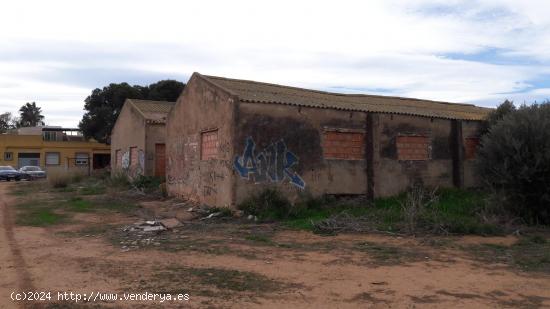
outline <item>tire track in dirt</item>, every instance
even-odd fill
[[[2,185],[0,188],[0,213],[2,217],[2,226],[11,254],[11,256],[17,277],[17,292],[34,291],[34,286],[20,247],[15,237],[14,228],[14,218],[11,207],[8,204],[9,199],[6,193],[6,185]],[[29,306],[24,302],[18,302],[19,308],[26,308]]]

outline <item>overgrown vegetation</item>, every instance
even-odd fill
[[[162,179],[158,177],[150,176],[139,175],[130,181],[131,185],[137,189],[138,189],[144,192],[159,191],[160,191],[160,187],[162,180]]]
[[[478,154],[478,162],[479,172],[485,183],[492,193],[494,210],[506,210],[524,219],[529,224],[550,224],[550,103],[522,106],[516,110],[508,108],[506,115],[492,125],[485,136],[483,136]]]
[[[452,189],[427,190],[421,187],[414,187],[410,191],[394,197],[378,199],[371,203],[359,198],[340,198],[328,197],[316,199],[309,198],[298,202],[293,205],[278,192],[271,190],[265,191],[258,195],[252,197],[239,206],[243,211],[257,216],[262,221],[278,220],[288,227],[311,230],[318,233],[327,234],[342,232],[358,232],[379,231],[397,233],[474,234],[487,235],[501,234],[503,230],[499,222],[488,220],[485,215],[486,205],[486,196],[483,192]]]
[[[52,188],[64,188],[73,183],[81,181],[83,177],[82,173],[76,172],[70,172],[62,170],[53,170],[48,173],[48,179],[47,177],[48,182]]]

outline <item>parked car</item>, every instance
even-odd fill
[[[10,181],[13,180],[17,181],[21,180],[22,176],[21,173],[14,169],[13,167],[9,166],[0,166],[0,180]]]
[[[19,169],[19,171],[21,174],[21,179],[25,179],[29,180],[40,179],[46,178],[47,175],[45,171],[43,171],[40,167],[36,166],[24,166]]]

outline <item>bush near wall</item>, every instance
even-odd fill
[[[522,106],[518,109],[510,112],[499,121],[489,128],[488,133],[482,137],[481,144],[478,154],[478,166],[480,174],[486,184],[494,193],[494,199],[499,207],[503,207],[524,219],[530,224],[550,224],[550,103]]]

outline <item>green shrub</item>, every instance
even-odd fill
[[[517,110],[515,106],[510,100],[506,100],[501,104],[487,116],[485,121],[482,124],[480,130],[481,136],[489,132],[489,129],[501,120],[507,115]]]
[[[131,184],[138,189],[145,191],[159,190],[161,182],[161,178],[153,176],[148,176],[140,175],[131,180]]]
[[[110,179],[110,182],[113,187],[128,187],[130,184],[130,180],[127,174],[122,171],[119,170],[114,172]]]
[[[273,189],[267,189],[257,194],[251,196],[238,205],[238,208],[248,214],[256,216],[262,219],[283,219],[288,217],[292,208],[291,202],[277,190]]]
[[[488,133],[482,137],[481,144],[478,154],[478,164],[479,172],[485,183],[494,193],[502,203],[502,207],[523,218],[529,223],[550,224],[550,103],[523,106],[514,111],[510,112],[490,128]]]

